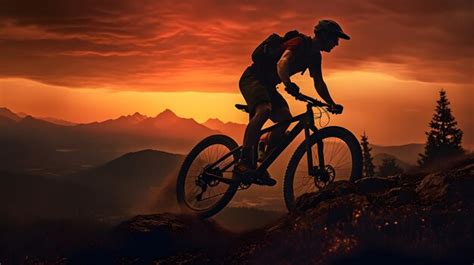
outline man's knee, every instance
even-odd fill
[[[265,102],[265,103],[258,104],[255,109],[255,116],[259,117],[260,118],[268,119],[270,116],[272,111],[272,107],[270,103]]]

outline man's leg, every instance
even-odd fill
[[[255,109],[255,114],[251,119],[245,131],[244,140],[241,159],[235,168],[239,174],[245,175],[245,172],[251,169],[253,165],[250,164],[251,158],[254,148],[258,143],[260,131],[265,122],[267,121],[271,113],[272,106],[269,102],[265,102],[257,105]],[[266,185],[273,186],[277,183],[276,180],[272,179],[267,171],[265,175],[259,178],[260,183]]]
[[[242,153],[241,160],[239,164],[243,164],[243,166],[250,167],[251,156],[252,154],[253,148],[258,142],[259,138],[259,134],[261,129],[270,116],[272,108],[271,103],[267,102],[262,102],[255,107],[255,114],[254,114],[246,128],[244,136]]]
[[[273,129],[270,134],[267,148],[267,152],[270,151],[276,146],[280,143],[283,138],[284,134],[289,126],[289,123],[287,126],[283,126]],[[292,118],[292,116],[288,107],[287,106],[283,106],[283,107],[276,109],[274,109],[270,117],[272,121],[276,123],[282,121],[287,120]]]

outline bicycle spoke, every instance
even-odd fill
[[[334,156],[333,156],[335,148],[336,148],[335,146],[335,142],[332,142],[331,147],[333,147],[329,150],[331,150],[331,155],[329,157],[329,162],[324,161],[326,162],[325,163],[329,164],[331,163]],[[326,161],[327,157],[326,154],[324,156]],[[324,146],[326,145],[325,143]]]
[[[210,159],[210,155],[209,152],[211,151],[207,150],[204,150],[206,151],[202,153],[202,158],[205,164],[206,162],[206,164],[209,163]]]
[[[295,198],[300,196],[308,191],[308,190],[311,191],[313,186],[315,187],[315,186],[311,184],[314,178],[313,177],[309,175],[309,173],[307,169],[307,155],[302,157],[302,162],[295,171],[294,182],[294,187],[293,189]],[[302,168],[303,169],[298,169],[298,168]],[[313,154],[314,150],[312,150]],[[315,157],[315,155],[312,156]]]
[[[314,191],[316,191],[311,188],[316,187],[314,184],[315,183],[309,184],[308,183],[303,187],[305,187],[304,192],[301,194],[309,193]]]
[[[338,156],[337,155],[339,152],[341,148],[341,145],[337,144],[334,144],[335,148],[334,146],[334,149],[332,153],[330,157],[330,159],[329,163],[326,164],[331,164],[334,158]],[[334,150],[338,150],[336,151],[334,151]],[[336,143],[335,141],[334,143]]]
[[[213,199],[214,198],[225,194],[225,192],[221,192],[223,193],[216,194],[212,196],[205,198],[202,199],[201,202],[206,200]]]
[[[306,178],[306,181],[303,183],[299,185],[295,188],[294,187],[295,192],[296,190],[295,195],[301,196],[300,195],[304,193],[299,193],[303,188],[307,188],[309,186],[308,184],[312,178]]]
[[[194,180],[189,180],[191,181],[186,181],[185,186],[186,187],[190,187],[192,189],[196,187],[200,187],[197,185],[196,184]]]
[[[334,163],[333,166],[334,167],[336,167],[337,164],[338,166],[341,161],[345,161],[346,156],[347,152],[347,149],[343,156],[341,156],[341,158],[336,162],[338,163]]]
[[[216,155],[216,151],[217,147],[213,146],[210,148],[210,161],[214,161],[215,155]]]
[[[304,174],[308,176],[304,177],[305,178],[312,178],[312,176],[309,176],[309,174],[307,170],[299,170],[295,172],[305,173]]]
[[[335,157],[338,157],[339,152],[340,152],[345,149],[345,146],[342,144],[340,144],[337,150],[338,150],[336,154],[335,153]],[[342,156],[343,155],[339,156],[342,157]]]
[[[352,162],[350,159],[348,162],[344,163],[343,164],[333,168],[337,169],[341,169],[342,168],[343,170],[344,167],[341,166],[350,165],[352,164]],[[346,167],[346,168],[350,168],[350,166]]]

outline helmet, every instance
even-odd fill
[[[323,31],[331,33],[336,35],[337,37],[348,40],[350,39],[350,36],[343,32],[342,28],[339,25],[339,24],[332,20],[320,20],[316,26],[314,28],[314,32],[315,34],[320,31]]]

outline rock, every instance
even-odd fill
[[[356,192],[356,188],[352,182],[346,181],[334,181],[336,182],[329,183],[326,187],[319,191],[314,193],[308,193],[304,194],[297,199],[295,205],[295,212],[303,212],[311,208],[315,208],[320,202],[343,196],[352,193]]]
[[[390,189],[390,190],[379,197],[379,201],[380,201],[384,204],[388,204],[396,206],[398,206],[410,203],[416,200],[417,196],[416,192],[413,189],[405,187],[397,187]]]
[[[365,208],[368,204],[367,198],[365,196],[357,194],[347,194],[347,195],[336,197],[332,199],[321,202],[318,207],[308,210],[308,216],[318,216],[319,221],[321,225],[330,225],[335,224],[339,222],[350,222],[351,219],[354,213],[360,211]],[[314,224],[315,220],[311,217],[308,221]]]
[[[402,179],[403,175],[404,174],[398,174],[394,175],[385,177],[385,178],[392,180],[400,181]]]
[[[212,220],[201,220],[195,217],[188,215],[178,215],[167,213],[162,214],[146,215],[139,215],[119,225],[115,232],[116,247],[118,251],[125,253],[129,256],[137,256],[155,258],[163,257],[173,255],[178,252],[182,252],[190,249],[192,250],[199,249],[205,252],[211,250],[224,250],[229,241],[233,238],[232,233],[223,229]]]
[[[421,200],[425,202],[432,202],[441,200],[446,194],[447,190],[447,184],[448,184],[446,176],[439,173],[433,173],[424,177],[420,184],[417,186],[416,191]]]
[[[359,191],[363,193],[372,193],[381,192],[399,185],[399,177],[387,178],[375,177],[372,177],[368,178],[362,178],[354,183],[356,184],[358,191]]]

